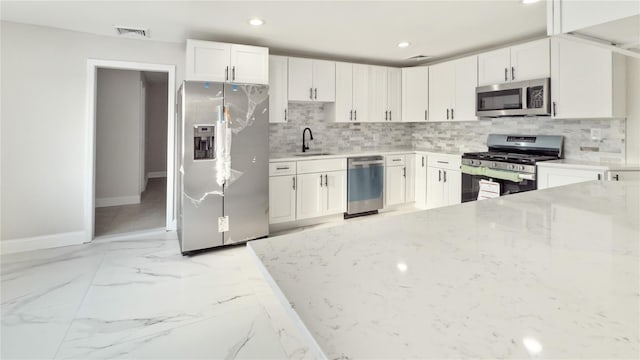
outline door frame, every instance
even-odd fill
[[[96,152],[96,110],[97,88],[97,72],[99,68],[141,71],[163,72],[168,74],[167,129],[167,190],[166,213],[166,231],[176,230],[176,217],[174,191],[175,165],[174,160],[175,138],[175,124],[174,119],[175,115],[176,65],[132,62],[95,59],[87,59],[86,96],[87,107],[86,120],[86,152],[85,185],[85,225],[85,243],[94,240],[95,218],[95,174]]]

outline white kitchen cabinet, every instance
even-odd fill
[[[401,107],[402,79],[402,74],[401,69],[397,68],[387,68],[387,107],[388,115],[387,117],[388,121],[395,121],[397,122],[402,121]]]
[[[325,181],[323,189],[324,192],[323,197],[323,215],[328,215],[344,213],[346,211],[347,199],[347,175],[346,171],[334,171],[325,173]]]
[[[607,172],[607,180],[612,181],[640,181],[640,170],[611,170]]]
[[[405,190],[406,188],[405,195],[405,203],[415,202],[416,198],[415,188],[416,170],[417,170],[416,165],[416,154],[405,154],[406,178],[405,176],[406,181]]]
[[[415,160],[414,189],[415,206],[419,208],[426,208],[427,198],[427,154],[417,154]]]
[[[297,174],[297,185],[296,218],[298,220],[322,216],[324,212],[323,209],[323,197],[326,193],[323,186],[324,182],[324,174],[318,173],[313,173],[309,174]]]
[[[637,21],[637,17],[640,16],[640,2],[631,0],[570,1],[564,0],[549,0],[547,3],[547,33],[550,35],[572,32],[581,32],[581,30],[587,30],[587,34],[598,37],[600,34],[598,30],[607,32],[609,35],[616,34],[616,25],[619,26],[618,31],[624,31],[624,21]],[[636,27],[628,27],[629,31],[635,29],[635,35],[637,35],[637,24]],[[605,25],[602,27],[597,27],[600,25]]]
[[[596,167],[592,168],[584,167],[580,168],[570,167],[548,167],[539,165],[537,168],[538,177],[537,184],[538,189],[543,189],[567,185],[588,181],[605,179],[606,168],[602,167],[603,168]]]
[[[269,84],[269,57],[268,48],[244,45],[195,40],[188,39],[186,53],[186,80],[230,82],[265,84]]]
[[[403,164],[402,166],[389,166],[385,167],[385,206],[391,206],[405,203],[406,189],[406,168]]]
[[[288,97],[289,101],[300,101],[309,102],[313,101],[320,102],[335,102],[336,72],[336,66],[335,62],[322,60],[308,59],[289,57],[288,68]]]
[[[475,113],[475,89],[477,85],[477,56],[469,57],[434,65],[429,67],[429,112],[428,117],[429,121],[464,121],[477,120]]]
[[[335,103],[329,103],[325,105],[325,112],[328,120],[338,122],[353,122],[368,118],[369,78],[369,70],[367,65],[344,63],[338,62],[336,65],[336,84]]]
[[[296,220],[296,175],[278,176],[269,177],[269,223],[271,224],[292,221]]]
[[[402,68],[402,97],[402,121],[407,122],[428,121],[429,85],[429,68],[425,66],[419,66],[421,67]]]
[[[438,207],[452,205],[461,203],[461,189],[462,175],[460,170],[461,160],[459,156],[432,154],[427,159],[427,169],[426,173],[427,183],[426,208],[430,209]]]
[[[613,52],[608,49],[572,40],[561,38],[552,38],[551,43],[551,75],[552,117],[559,119],[582,118],[621,118],[625,116],[626,109],[626,60],[624,56]]]
[[[270,95],[269,100],[269,123],[286,123],[288,120],[288,106],[287,73],[288,61],[287,57],[270,55],[269,60],[269,91]]]
[[[484,53],[478,55],[478,85],[480,86],[535,79],[550,77],[550,61],[549,38],[539,40],[525,43]]]
[[[378,122],[401,121],[401,94],[402,88],[401,84],[402,78],[401,70],[396,68],[383,67],[379,66],[369,66],[369,75],[370,81],[369,86],[369,106],[368,121],[373,122]]]

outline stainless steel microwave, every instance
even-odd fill
[[[545,116],[551,114],[550,95],[550,78],[540,79],[477,87],[476,90],[476,116],[481,117],[524,116]]]

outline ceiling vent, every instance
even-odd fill
[[[140,37],[144,38],[148,38],[149,36],[149,31],[148,29],[140,28],[128,27],[118,26],[114,26],[120,36],[124,36],[136,38],[140,38]]]
[[[422,61],[426,60],[430,58],[430,56],[422,55],[418,55],[414,56],[407,58],[407,60],[418,61]]]

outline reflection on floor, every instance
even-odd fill
[[[166,226],[166,177],[149,179],[146,189],[142,194],[140,204],[105,207],[96,208],[95,213],[95,237],[101,236],[117,234],[157,228],[162,228]]]
[[[115,241],[95,241],[89,244],[6,255],[2,256],[1,279],[2,293],[1,358],[145,358],[149,359],[168,358],[258,358],[262,359],[309,358],[310,353],[298,329],[292,322],[253,262],[245,246],[238,246],[204,253],[191,257],[181,257],[175,232],[150,238]]]

